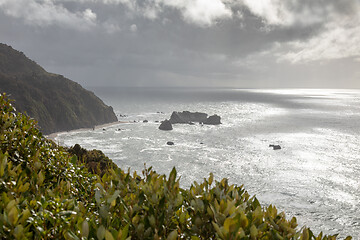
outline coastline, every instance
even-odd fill
[[[68,133],[72,132],[85,131],[92,130],[92,128],[78,128],[80,129],[75,129],[67,131],[56,132],[46,135],[45,134],[45,138],[49,139],[55,142],[57,136],[63,133]],[[125,123],[131,123],[127,121],[117,121],[115,122],[107,123],[105,124],[97,125],[94,127],[94,131],[96,129],[108,127],[118,124]]]

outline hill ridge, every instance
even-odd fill
[[[48,134],[53,132],[66,131],[81,128],[86,128],[117,121],[117,118],[111,106],[108,106],[92,92],[85,89],[79,84],[58,74],[49,73],[34,61],[25,56],[25,54],[14,49],[10,46],[0,43],[0,92],[7,92],[15,101],[14,105],[20,112],[25,112],[31,117],[38,121],[38,124],[43,133]]]

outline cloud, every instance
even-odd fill
[[[287,25],[292,23],[293,21],[293,16],[287,7],[286,2],[287,1],[277,0],[243,0],[242,2],[238,3],[243,5],[247,7],[253,14],[262,18],[263,18],[266,23],[272,25]]]
[[[130,31],[132,32],[136,32],[137,30],[137,25],[136,24],[132,24],[130,27]]]
[[[108,21],[102,23],[102,26],[108,34],[113,34],[121,31],[121,27],[118,24]]]
[[[59,4],[55,4],[50,0],[34,1],[36,0],[0,0],[0,10],[4,12],[7,15],[16,18],[22,19],[26,24],[39,26],[43,27],[44,26],[57,25],[68,28],[80,30],[87,30],[92,27],[96,25],[96,15],[91,9],[87,9],[82,12],[71,12]]]
[[[242,6],[248,9],[253,14],[263,19],[263,23],[267,25],[282,26],[286,27],[299,25],[306,26],[317,24],[322,24],[327,22],[333,20],[334,15],[342,15],[346,16],[358,14],[359,5],[359,1],[355,0],[345,0],[341,1],[335,0],[320,1],[308,0],[294,0],[290,1],[276,0],[244,0],[240,1],[232,0],[228,0],[228,4],[232,6]]]
[[[278,0],[0,0],[0,13],[8,17],[20,19],[27,25],[40,26],[49,29],[53,26],[59,26],[65,29],[71,29],[101,33],[103,38],[110,39],[121,36],[116,34],[123,30],[124,39],[131,38],[133,42],[137,35],[147,39],[145,46],[157,41],[159,35],[169,33],[158,48],[162,51],[165,44],[175,45],[181,49],[185,48],[193,50],[202,54],[222,54],[228,57],[243,58],[259,51],[268,50],[274,59],[295,64],[313,61],[320,61],[353,57],[358,59],[360,55],[360,2],[356,0],[328,0],[324,1],[304,0],[292,0],[288,1]],[[125,36],[127,32],[143,32]],[[279,47],[271,48],[275,43],[279,43]]]
[[[214,24],[218,20],[223,19],[227,19],[232,17],[232,11],[220,0],[176,0],[172,1],[162,0],[163,4],[174,8],[180,10],[185,21],[189,23],[193,23],[202,26],[210,26]]]
[[[229,0],[230,6],[241,6],[246,9],[252,14],[263,20],[263,28],[267,30],[267,33],[283,31],[292,34],[291,31],[297,33],[296,39],[282,40],[280,37],[285,35],[278,35],[278,42],[276,38],[268,52],[277,57],[279,62],[285,61],[295,64],[300,64],[315,61],[328,61],[337,59],[354,58],[360,57],[360,18],[360,2],[356,0],[345,0],[341,1],[333,0],[322,1],[304,0],[283,1],[281,0],[245,0],[237,2]],[[277,44],[281,41],[280,48]],[[303,34],[297,34],[302,32]]]
[[[217,20],[231,18],[232,16],[232,12],[230,8],[224,4],[224,2],[220,0],[171,0],[173,1],[165,0],[147,0],[139,2],[140,1],[120,0],[101,0],[106,4],[121,4],[126,6],[136,14],[152,20],[159,18],[159,15],[163,12],[168,8],[174,9],[180,12],[183,18],[187,23],[205,27],[213,25]]]
[[[226,19],[230,19],[232,16],[232,12],[229,4],[225,4],[225,0],[154,0],[81,0],[53,0],[59,2],[70,2],[93,3],[98,3],[106,5],[118,5],[124,6],[130,10],[132,14],[153,20],[159,18],[161,14],[168,9],[174,9],[179,11],[184,21],[190,24],[194,24],[201,27],[207,27],[213,25],[217,20]]]
[[[86,9],[82,14],[84,19],[90,22],[95,22],[96,20],[97,16],[94,12],[93,13],[91,9]]]
[[[97,15],[91,9],[87,8],[82,12],[72,12],[62,5],[68,3],[87,5],[85,4],[98,4],[106,6],[113,5],[128,8],[127,14],[132,16],[141,17],[152,20],[158,19],[164,11],[171,9],[178,11],[181,15],[184,21],[190,24],[194,24],[201,27],[207,27],[214,24],[219,20],[232,18],[232,13],[230,6],[226,5],[222,0],[174,0],[170,1],[166,0],[144,0],[142,1],[136,0],[50,0],[0,0],[0,6],[4,13],[15,18],[22,18],[26,23],[31,25],[46,26],[57,24],[61,26],[84,29],[88,29],[96,25]]]
[[[359,23],[355,26],[344,28],[344,26],[333,23],[328,25],[326,31],[325,31],[319,35],[313,37],[307,41],[303,42],[299,41],[295,41],[288,43],[292,50],[280,57],[280,60],[285,60],[289,61],[293,63],[301,63],[315,61],[320,61],[353,57],[360,57],[360,27]]]
[[[282,61],[284,60],[293,63],[304,63],[314,61],[323,61],[353,57],[356,58],[360,56],[360,3],[355,1],[350,3],[351,8],[350,9],[345,6],[335,5],[330,4],[327,8],[327,22],[323,25],[322,30],[317,34],[312,36],[308,39],[302,41],[298,40],[288,42],[287,45],[290,49],[289,51],[280,56],[279,60]]]

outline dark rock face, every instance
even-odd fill
[[[17,110],[21,112],[25,112],[31,117],[37,120],[39,127],[44,134],[60,131],[66,131],[81,128],[93,128],[93,126],[117,121],[117,118],[113,111],[112,107],[108,106],[93,93],[83,88],[79,84],[68,79],[60,75],[49,73],[33,61],[29,59],[22,53],[13,49],[9,46],[0,43],[0,92],[6,92],[11,98],[15,100],[14,104]]]
[[[213,115],[211,116],[210,116],[203,122],[204,124],[213,125],[217,125],[221,124],[221,117],[217,115]]]
[[[280,150],[281,148],[281,146],[279,145],[270,144],[269,147],[273,147],[273,150]]]
[[[195,113],[187,111],[179,112],[174,111],[171,116],[170,118],[170,122],[173,124],[180,123],[201,122],[204,122],[207,118],[208,115],[206,113],[194,112]]]
[[[165,120],[160,124],[159,129],[162,130],[171,130],[173,129],[172,124],[169,120]]]
[[[220,116],[216,115],[213,115],[209,117],[206,113],[195,112],[191,112],[187,111],[179,112],[174,111],[171,116],[169,121],[173,124],[179,123],[188,124],[192,124],[195,122],[211,125],[216,125],[221,124],[221,120]]]

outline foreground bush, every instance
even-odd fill
[[[261,207],[257,199],[250,196],[241,186],[229,185],[226,179],[214,182],[212,174],[201,183],[195,183],[188,189],[180,188],[175,167],[168,176],[158,174],[150,168],[145,168],[141,174],[125,172],[115,166],[100,153],[95,151],[89,154],[79,146],[72,147],[73,155],[44,137],[36,127],[36,123],[24,115],[16,112],[3,94],[0,98],[1,117],[0,121],[0,239],[7,239],[169,239],[324,239],[336,239],[336,236],[316,236],[306,227],[298,229],[295,217],[288,221],[283,213],[279,213],[275,207]],[[106,166],[106,170],[96,171],[85,164],[98,161],[97,167]]]
[[[67,149],[67,153],[68,152],[73,155],[76,155],[78,162],[85,164],[89,172],[103,176],[110,169],[116,169],[117,167],[115,163],[105,155],[102,151],[98,150],[95,149],[90,151],[83,148],[78,144],[76,144],[72,147]]]

